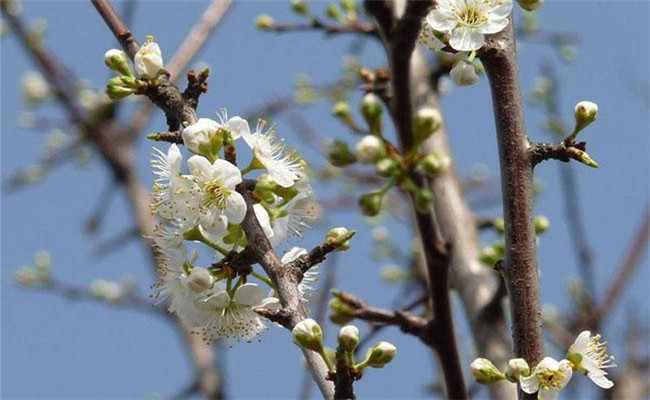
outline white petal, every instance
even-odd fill
[[[268,297],[264,299],[263,299],[261,303],[259,303],[258,307],[260,308],[264,308],[272,310],[277,310],[281,308],[281,305],[279,299],[275,297]]]
[[[225,214],[228,219],[229,223],[240,224],[243,220],[245,216],[247,207],[244,199],[240,193],[236,192],[232,192],[226,199],[226,207]]]
[[[214,309],[214,310],[221,309],[225,308],[230,302],[230,297],[226,291],[219,291],[203,300],[202,300],[204,304]]]
[[[229,119],[226,125],[226,129],[230,131],[232,139],[236,140],[244,135],[250,136],[250,128],[248,122],[244,119],[238,116],[236,116],[230,119]]]
[[[541,400],[556,400],[558,396],[559,390],[557,389],[542,389],[537,397]]]
[[[573,345],[574,347],[574,351],[579,353],[583,351],[587,346],[591,335],[591,331],[586,330],[582,332],[581,332],[576,339]]]
[[[546,357],[536,366],[535,370],[547,369],[552,371],[556,371],[560,369],[560,364],[554,359],[550,357]]]
[[[272,237],[274,233],[271,225],[270,218],[267,211],[262,205],[258,203],[253,206],[256,216],[260,224],[263,229],[265,236],[268,238]]]
[[[303,248],[297,247],[292,247],[288,252],[284,254],[281,260],[282,263],[285,264],[293,261],[299,257],[305,254],[307,254],[307,250]]]
[[[169,149],[167,155],[167,159],[170,166],[170,171],[175,174],[180,173],[182,160],[182,155],[177,145],[176,144],[172,144]]]
[[[508,18],[496,17],[491,14],[490,15],[487,23],[481,26],[479,30],[483,34],[492,34],[497,33],[503,30],[507,26],[509,22]]]
[[[449,43],[451,47],[458,51],[471,51],[480,49],[484,42],[484,37],[478,30],[470,28],[464,27],[458,27],[452,31],[452,35]]]
[[[539,389],[539,381],[537,377],[533,374],[529,375],[531,376],[525,377],[521,377],[520,379],[521,389],[526,393],[532,394],[537,392]]]
[[[190,157],[188,161],[188,165],[191,174],[203,180],[208,180],[213,178],[213,174],[212,165],[205,157],[199,155],[195,155]]]
[[[214,172],[214,178],[220,180],[225,186],[229,188],[233,188],[242,181],[241,174],[240,170],[236,166],[229,162],[222,159],[218,159],[212,164],[212,168]]]
[[[247,283],[238,288],[234,296],[233,301],[238,304],[253,306],[260,304],[265,297],[264,290],[259,286],[255,284],[251,283]]]
[[[448,15],[437,10],[433,10],[426,16],[426,21],[431,28],[437,31],[441,32],[445,32],[453,29],[457,25],[457,21],[452,18]]]
[[[598,386],[604,389],[608,389],[614,386],[614,383],[611,381],[605,376],[607,374],[603,371],[598,371],[600,372],[589,372],[587,376]]]

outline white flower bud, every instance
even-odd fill
[[[152,79],[156,78],[164,67],[161,50],[158,44],[153,41],[153,36],[147,36],[147,42],[142,45],[134,57],[134,62],[137,73],[144,78]]]
[[[343,251],[348,250],[350,246],[349,243],[350,238],[355,235],[356,231],[349,231],[343,227],[337,227],[329,230],[326,236],[326,243],[335,245],[337,251]]]
[[[218,130],[220,126],[216,121],[206,118],[200,118],[197,122],[184,128],[182,134],[183,141],[186,147],[191,151],[198,154],[201,154],[207,150],[210,146],[212,137]]]
[[[574,110],[574,113],[576,124],[573,134],[574,137],[582,130],[596,119],[598,111],[598,104],[588,101],[582,101],[577,103]]]
[[[263,30],[267,30],[271,28],[275,22],[273,18],[267,14],[263,14],[256,17],[255,22],[255,27],[258,29]]]
[[[472,374],[477,382],[483,384],[489,384],[497,382],[506,378],[504,374],[489,360],[484,358],[477,358],[470,365]]]
[[[368,164],[376,162],[380,158],[385,154],[385,148],[384,144],[380,138],[376,136],[372,135],[366,135],[357,143],[356,148],[356,154],[357,158],[360,162]]]
[[[359,330],[356,326],[350,325],[346,325],[340,329],[338,337],[338,343],[348,352],[353,352],[359,344],[360,339],[360,335]]]
[[[369,349],[366,355],[366,359],[364,362],[366,365],[375,368],[382,368],[388,363],[392,361],[396,354],[396,347],[390,343],[383,341],[377,345]]]
[[[23,75],[21,84],[21,88],[24,101],[30,104],[36,104],[45,100],[50,94],[49,85],[43,75],[35,71],[31,71]]]
[[[113,303],[119,303],[122,299],[124,293],[120,284],[116,282],[107,281],[102,279],[96,279],[91,282],[90,286],[90,290],[93,296],[97,299]]]
[[[121,50],[117,49],[111,49],[106,52],[104,57],[105,63],[110,69],[118,72],[123,75],[134,76],[129,66],[127,57],[125,53]]]
[[[191,290],[198,293],[211,288],[214,282],[214,278],[210,272],[206,268],[200,267],[194,267],[188,277],[188,285]]]
[[[361,104],[360,110],[369,127],[371,128],[371,131],[376,131],[380,125],[381,118],[383,111],[381,99],[374,93],[367,93],[363,98]]]
[[[452,80],[456,85],[461,86],[470,86],[478,82],[479,78],[477,74],[473,65],[465,61],[460,61],[454,66],[450,72],[450,76]]]
[[[415,117],[415,123],[416,141],[421,142],[427,139],[441,127],[442,123],[442,117],[439,110],[429,107],[425,107],[418,110]]]
[[[528,376],[530,373],[530,369],[528,364],[525,359],[521,358],[509,359],[509,361],[505,373],[506,378],[510,381],[515,383],[518,382],[521,376]]]
[[[317,322],[312,319],[306,319],[296,324],[292,331],[293,341],[300,347],[318,352],[323,351],[322,332],[321,328]]]

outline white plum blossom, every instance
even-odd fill
[[[152,79],[156,78],[163,69],[164,68],[162,54],[161,50],[158,44],[153,41],[153,36],[147,36],[147,40],[140,48],[134,57],[134,62],[136,71],[142,78]]]
[[[287,188],[291,187],[298,178],[300,173],[303,168],[301,160],[295,153],[286,151],[282,140],[277,140],[274,128],[272,127],[264,131],[265,121],[260,121],[254,133],[247,132],[246,130],[242,130],[242,135],[244,140],[253,151],[255,159],[267,170],[270,178],[282,187]]]
[[[473,51],[479,49],[483,46],[485,39],[484,35],[498,33],[508,25],[508,18],[512,9],[512,0],[437,0],[435,8],[427,15],[426,21],[433,30],[450,34],[449,46],[458,51]]]
[[[310,224],[318,219],[318,204],[315,199],[314,193],[307,177],[304,173],[299,173],[300,178],[292,188],[299,192],[282,207],[282,212],[272,222],[272,226],[274,234],[269,238],[272,245],[277,246],[285,241],[289,235],[301,236],[304,229],[310,227]]]
[[[575,370],[583,372],[598,386],[605,389],[612,388],[615,384],[606,377],[607,373],[604,369],[616,366],[614,362],[614,357],[606,353],[607,349],[606,342],[600,342],[601,335],[597,334],[592,336],[590,331],[587,330],[580,333],[573,344],[569,347],[567,358],[573,362]]]
[[[557,361],[550,357],[545,357],[534,369],[529,376],[520,378],[521,389],[525,392],[531,394],[539,392],[538,397],[541,400],[554,400],[557,398],[559,391],[563,389],[568,383],[572,375],[572,362],[565,360]]]
[[[217,132],[220,127],[219,123],[209,118],[200,118],[198,121],[184,128],[181,134],[184,144],[188,149],[194,153],[200,154],[202,153],[201,149],[209,145],[212,138]]]
[[[302,281],[298,284],[298,291],[303,301],[307,301],[307,297],[316,289],[310,284],[317,282],[321,271],[318,265],[316,265],[304,273]],[[298,247],[294,247],[284,254],[280,261],[284,264],[286,264],[295,260],[301,256],[308,253],[306,249]]]
[[[235,116],[229,119],[226,109],[222,109],[217,113],[219,120],[219,126],[229,132],[233,140],[237,140],[245,134],[250,134],[250,128],[248,122],[244,119],[238,116]]]

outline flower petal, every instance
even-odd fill
[[[444,32],[452,30],[457,25],[457,21],[452,17],[445,13],[440,10],[433,10],[426,16],[426,21],[431,28],[435,30],[440,32]]]
[[[256,306],[262,302],[265,297],[264,290],[259,286],[255,284],[251,283],[247,283],[238,288],[233,298],[233,301],[238,304],[250,306]]]
[[[250,136],[250,128],[248,122],[244,119],[238,116],[236,116],[228,120],[226,124],[226,128],[231,134],[233,140],[239,139],[242,135],[246,135]]]
[[[212,169],[214,172],[214,178],[219,180],[227,187],[232,189],[233,188],[242,181],[241,174],[240,170],[236,166],[229,162],[225,160],[221,159],[217,159],[212,165]]]
[[[198,155],[194,155],[188,159],[188,165],[191,174],[203,180],[207,180],[212,179],[213,174],[212,169],[212,164],[205,157]]]
[[[467,27],[458,27],[452,31],[452,35],[449,43],[451,47],[458,51],[470,51],[477,50],[481,48],[484,42],[484,36],[476,29],[471,28]]]
[[[590,372],[587,375],[596,385],[604,389],[608,389],[614,386],[614,383],[607,378],[605,372],[601,370],[598,371]]]
[[[245,216],[247,207],[246,203],[244,199],[240,193],[232,191],[234,192],[230,193],[226,199],[226,205],[225,214],[228,219],[228,223],[239,224],[243,221]]]
[[[536,393],[539,389],[539,380],[535,374],[531,374],[530,376],[526,377],[521,377],[520,379],[521,389],[526,393],[531,394]]]

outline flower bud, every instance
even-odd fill
[[[593,122],[596,119],[598,111],[598,104],[588,101],[582,101],[577,103],[574,109],[574,113],[575,119],[576,124],[572,136],[574,137],[587,126]]]
[[[418,110],[415,117],[415,139],[417,143],[421,143],[427,139],[437,131],[442,125],[442,117],[439,110],[430,107],[426,107]]]
[[[344,120],[346,120],[350,118],[350,109],[348,103],[344,101],[338,101],[333,105],[332,110],[332,115],[337,118]]]
[[[128,96],[137,92],[137,81],[135,77],[131,76],[122,75],[110,79],[107,85],[106,90],[106,94],[113,100],[120,100]]]
[[[329,317],[332,322],[336,324],[343,325],[355,319],[354,312],[352,308],[337,297],[333,297],[329,303],[330,311],[330,315]]]
[[[499,254],[497,250],[492,246],[485,246],[481,251],[479,255],[479,261],[486,265],[490,267],[494,267],[497,262],[501,259],[501,254]]]
[[[309,13],[308,7],[305,1],[303,0],[292,0],[291,3],[291,10],[300,15],[308,15]]]
[[[452,80],[456,85],[461,86],[470,86],[478,82],[479,78],[475,70],[474,66],[470,63],[463,60],[455,64],[450,72],[450,76]]]
[[[494,219],[494,227],[497,232],[501,234],[504,234],[505,232],[505,221],[503,217],[499,217]]]
[[[348,12],[356,11],[357,9],[357,4],[355,0],[341,0],[341,2],[340,2],[343,9]]]
[[[506,379],[505,375],[489,360],[484,358],[476,358],[471,364],[471,370],[472,374],[477,382],[483,384],[489,384],[497,382],[501,380]]]
[[[353,352],[359,344],[360,338],[359,330],[356,326],[350,325],[346,325],[340,329],[338,337],[338,342],[340,346],[344,348],[345,351],[349,352]]]
[[[200,267],[194,267],[190,273],[188,277],[188,285],[191,290],[198,293],[211,288],[214,282],[214,278],[210,272],[206,268]]]
[[[363,215],[372,217],[378,215],[381,211],[384,193],[380,192],[370,192],[361,196],[358,202],[360,208]]]
[[[149,79],[155,79],[164,68],[161,50],[158,44],[153,41],[153,36],[149,35],[146,42],[142,45],[134,57],[135,69],[139,76]]]
[[[594,168],[598,168],[599,166],[597,162],[591,158],[587,152],[581,151],[580,151],[578,159],[580,162],[590,167]]]
[[[383,341],[378,344],[367,351],[366,358],[364,362],[366,365],[375,368],[382,368],[388,363],[393,360],[396,354],[396,347],[390,343]]]
[[[116,282],[107,281],[102,279],[96,279],[91,282],[90,287],[90,292],[96,299],[108,302],[115,304],[119,303],[123,300],[124,292],[122,288],[122,285]]]
[[[126,54],[122,50],[116,49],[111,49],[106,52],[104,57],[105,63],[110,69],[118,72],[123,75],[133,76]]]
[[[357,143],[356,148],[356,155],[359,161],[367,164],[376,162],[379,159],[385,154],[385,146],[383,142],[379,137],[372,135],[366,135]]]
[[[258,29],[262,30],[266,30],[270,29],[273,25],[275,21],[272,17],[266,14],[263,14],[258,16],[255,20],[255,27]]]
[[[200,118],[197,122],[184,128],[182,132],[182,138],[185,145],[189,150],[197,154],[207,154],[211,145],[212,139],[219,129],[219,125],[216,121],[206,118]]]
[[[550,222],[548,218],[542,215],[535,217],[534,223],[535,227],[535,231],[538,235],[543,233],[547,231],[548,230],[550,226]]]
[[[522,8],[527,11],[533,11],[539,8],[544,2],[544,0],[517,0],[517,1],[521,8]]]
[[[21,90],[24,101],[29,104],[36,104],[45,100],[50,94],[49,85],[43,75],[37,72],[31,71],[23,75],[21,82]]]
[[[317,322],[312,319],[305,319],[298,323],[292,330],[292,335],[294,343],[303,348],[318,352],[322,352],[323,348],[322,335],[322,331]]]
[[[329,4],[326,9],[326,13],[328,17],[334,20],[340,21],[342,19],[342,15],[339,9],[336,4]]]
[[[329,162],[333,165],[339,167],[343,167],[354,163],[357,161],[357,157],[349,149],[347,143],[339,140],[334,140],[328,145],[327,152],[327,157]]]
[[[337,251],[343,251],[348,250],[350,246],[349,241],[356,233],[354,230],[350,231],[343,227],[339,227],[337,228],[333,228],[329,230],[326,236],[326,243],[334,245]]]
[[[396,160],[389,158],[381,158],[376,164],[377,173],[383,177],[391,177],[396,175],[400,171],[399,164]]]
[[[360,110],[365,120],[370,128],[372,132],[377,132],[379,128],[381,121],[383,110],[382,104],[380,98],[376,94],[372,93],[367,93],[363,98],[361,103]]]
[[[520,377],[525,377],[530,375],[530,369],[525,359],[521,358],[514,359],[510,359],[507,367],[505,373],[506,378],[510,381],[514,383],[518,382]]]
[[[433,177],[441,175],[445,173],[449,168],[451,164],[451,160],[447,155],[439,153],[431,153],[421,160],[418,166],[427,176]]]
[[[425,213],[429,212],[434,200],[434,196],[431,190],[427,189],[418,189],[415,193],[415,203],[416,211],[420,213]]]

